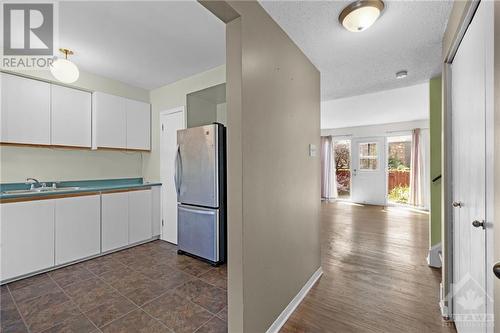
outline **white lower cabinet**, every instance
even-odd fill
[[[160,236],[161,232],[162,219],[161,208],[161,186],[156,186],[151,188],[152,200],[152,236]]]
[[[149,239],[152,237],[152,193],[150,189],[147,190],[129,191],[129,244],[131,244]]]
[[[74,196],[56,199],[38,200],[0,204],[0,258],[1,262],[0,281],[3,281],[86,258],[142,241],[146,241],[159,234],[159,225],[161,221],[159,210],[159,187],[155,189],[133,190],[128,192],[108,193]]]
[[[58,265],[101,253],[100,252],[100,195],[88,195],[90,196],[73,197],[58,199],[55,200],[55,264]]]
[[[10,203],[4,203],[0,205],[0,214],[1,242],[0,246],[1,256],[1,269],[0,280],[4,280],[52,267],[54,264],[54,200],[42,200],[36,201]]]
[[[116,193],[102,194],[101,214],[102,250],[104,252],[116,249],[128,245],[129,237],[129,222],[128,224],[129,216],[129,192],[122,192],[120,193]]]

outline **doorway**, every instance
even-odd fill
[[[408,205],[410,200],[410,184],[411,162],[411,149],[412,135],[402,135],[400,136],[391,136],[387,137],[387,154],[388,158],[387,163],[387,200],[389,204],[395,204]]]
[[[356,203],[379,205],[386,205],[386,173],[385,160],[386,151],[385,147],[386,137],[372,137],[370,138],[356,138],[351,140],[352,148],[351,152],[352,160],[352,177],[351,200]]]
[[[175,161],[177,154],[177,131],[185,128],[185,116],[184,107],[179,107],[173,109],[160,112],[160,177],[162,185],[161,205],[162,213],[162,222],[161,239],[177,245],[177,194],[174,181],[175,173]]]

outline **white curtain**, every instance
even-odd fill
[[[428,129],[414,129],[412,135],[411,162],[410,185],[410,194],[409,203],[414,206],[426,209],[429,208],[430,177],[429,173],[430,167],[429,135]]]
[[[333,145],[333,141],[331,136],[322,136],[321,139],[321,195],[322,199],[328,199],[326,200],[337,198],[338,194],[337,193],[336,174],[335,165],[335,161]]]
[[[421,174],[422,198],[422,208],[428,210],[430,206],[430,187],[431,183],[430,168],[430,136],[429,129],[421,129],[420,132],[421,139],[420,142],[421,162],[422,166]]]

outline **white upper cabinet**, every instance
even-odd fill
[[[95,146],[98,148],[126,148],[126,131],[127,127],[126,122],[126,112],[124,108],[123,98],[100,92],[96,92],[94,95],[94,111],[96,134],[95,138],[96,142]]]
[[[1,141],[8,143],[32,144],[43,145],[50,145],[51,122],[50,109],[50,84],[48,83],[12,75],[1,73],[1,108],[0,112],[1,120]]]
[[[0,73],[1,106],[0,111],[0,142],[19,144],[48,145],[93,148],[107,148],[141,150],[149,151],[151,147],[151,115],[150,104],[100,92],[92,93],[37,80],[4,73]]]
[[[95,120],[94,127],[96,131],[94,148],[108,148],[131,149],[150,150],[150,125],[151,120],[150,105],[146,103],[98,92],[94,94],[94,116]]]
[[[151,121],[150,104],[138,101],[128,99],[124,99],[125,109],[127,113],[127,148],[131,149],[150,150],[150,135]]]
[[[56,85],[51,85],[51,91],[52,121],[51,144],[55,145],[85,147],[91,147],[91,108],[92,98],[91,93]]]

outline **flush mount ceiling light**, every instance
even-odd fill
[[[384,8],[384,3],[380,0],[359,0],[352,3],[343,9],[339,17],[339,21],[344,27],[346,29],[352,32],[360,32],[370,27],[377,20],[381,13]]]
[[[402,79],[407,77],[408,73],[406,70],[401,70],[403,71],[398,71],[396,74],[396,78],[398,79]]]
[[[53,62],[50,67],[50,70],[53,76],[59,81],[66,83],[73,83],[78,79],[79,75],[79,71],[76,65],[72,62],[68,60],[68,55],[73,55],[73,51],[64,48],[60,48],[59,51],[65,55],[65,59],[58,59]]]

